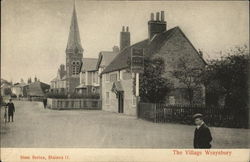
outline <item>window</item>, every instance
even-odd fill
[[[113,82],[117,81],[117,74],[111,74],[110,77],[110,81]]]
[[[78,75],[80,70],[80,62],[78,61],[73,61],[72,64],[72,74],[74,75]]]
[[[121,79],[125,80],[132,79],[132,74],[126,71],[124,72],[123,72],[122,76],[123,78]]]
[[[109,104],[109,92],[106,92],[106,104]]]
[[[132,95],[132,106],[136,106],[137,103],[136,96]]]

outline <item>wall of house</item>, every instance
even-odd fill
[[[181,88],[185,88],[185,85],[179,82],[171,73],[171,71],[178,70],[180,70],[179,60],[184,59],[188,66],[188,67],[193,68],[205,68],[205,65],[203,61],[197,53],[197,52],[192,46],[188,40],[183,36],[180,30],[176,30],[176,31],[172,37],[167,41],[159,51],[159,55],[163,57],[165,61],[165,69],[166,71],[165,76],[174,84],[174,88],[175,88],[170,96],[175,96],[175,103],[181,104],[185,104],[188,103],[187,99],[183,98],[183,94],[182,90],[179,89]],[[194,93],[194,102],[198,104],[205,104],[205,89],[204,85],[200,85],[200,88],[196,89]]]
[[[101,84],[102,82],[102,91],[101,89],[102,97],[102,108],[104,111],[117,112],[118,114],[118,98],[117,98],[115,93],[111,91],[112,87],[114,82],[110,82],[110,81],[106,79],[107,75],[114,74],[116,73],[118,77],[118,79],[121,83],[122,87],[124,91],[124,114],[136,116],[136,102],[135,97],[133,93],[133,78],[124,80],[122,76],[122,72],[123,74],[124,70],[121,71],[120,72],[118,71],[114,72],[105,74],[103,74]],[[107,92],[109,95],[109,97],[107,97]]]

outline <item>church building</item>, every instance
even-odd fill
[[[79,85],[80,81],[80,75],[79,77],[80,67],[82,62],[83,56],[83,51],[84,51],[82,47],[81,42],[78,24],[76,10],[74,5],[73,9],[73,13],[72,15],[70,28],[67,45],[66,50],[66,68],[65,70],[65,65],[60,65],[60,67],[58,71],[57,77],[51,81],[51,91],[56,92],[63,92],[70,93],[74,92],[76,87]]]

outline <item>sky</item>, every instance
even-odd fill
[[[151,12],[165,11],[165,19],[167,22],[167,29],[179,26],[195,47],[203,51],[205,59],[210,59],[220,57],[220,51],[225,51],[239,45],[249,44],[249,3],[246,1],[156,1],[92,1],[76,0],[76,9],[82,46],[84,49],[84,57],[92,57],[97,58],[100,51],[107,50],[112,50],[113,45],[119,45],[119,34],[123,26],[129,26],[132,44],[147,38],[148,34],[147,23],[150,17]],[[72,0],[1,0],[1,78],[18,82],[22,77],[26,82],[29,77],[36,77],[42,81],[48,83],[55,77],[60,64],[65,64],[66,58],[65,50],[67,43],[74,1]]]

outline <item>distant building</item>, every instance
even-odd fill
[[[206,63],[183,32],[179,27],[175,27],[171,29],[167,30],[166,22],[164,19],[164,13],[162,10],[161,14],[157,12],[155,20],[153,12],[151,15],[151,20],[148,21],[148,37],[144,40],[128,46],[123,49],[121,48],[120,52],[107,67],[103,70],[101,78],[102,94],[102,109],[107,111],[118,112],[127,114],[132,115],[136,115],[136,98],[133,92],[134,80],[135,74],[127,71],[130,67],[128,61],[130,58],[132,48],[140,48],[144,49],[144,55],[150,57],[154,57],[156,54],[164,59],[165,65],[165,71],[164,77],[168,78],[172,82],[174,87],[169,94],[166,99],[166,103],[177,104],[184,104],[188,103],[188,99],[185,97],[186,89],[184,85],[179,82],[179,80],[174,77],[171,72],[175,70],[180,70],[180,67],[178,65],[178,61],[182,58],[186,58],[187,62],[191,67],[200,68],[202,69],[205,68]],[[200,88],[194,92],[195,99],[195,103],[204,104],[205,102],[205,90],[204,85],[200,85]],[[120,32],[123,33],[124,29]],[[123,41],[122,37],[120,40]],[[125,37],[128,39],[129,37]]]
[[[77,18],[75,7],[75,5],[74,4],[73,12],[71,20],[71,24],[69,34],[66,50],[66,75],[64,75],[64,66],[61,65],[59,71],[60,69],[59,76],[57,73],[57,77],[51,81],[52,92],[53,90],[57,91],[55,92],[62,91],[67,93],[71,93],[75,91],[75,88],[79,85],[80,79],[80,78],[79,74],[83,56],[83,49],[81,43]],[[63,74],[60,73],[62,72]]]
[[[84,94],[100,94],[100,89],[101,91],[100,84],[100,79],[101,73],[105,68],[115,57],[119,52],[119,48],[118,46],[114,46],[112,51],[101,51],[99,54],[99,55],[98,59],[94,58],[83,58],[81,66],[80,79],[80,84],[76,87],[76,91],[79,93]]]
[[[99,93],[99,89],[100,83],[99,85],[98,70],[96,69],[97,61],[99,61],[95,58],[83,58],[83,64],[81,65],[80,80],[80,85],[77,86],[76,89],[78,93],[85,94],[94,94]]]
[[[47,91],[48,92],[50,88],[50,85],[47,84],[39,81],[35,81],[35,82],[30,83],[27,88],[27,96],[30,98],[35,98],[44,97]]]
[[[16,95],[18,97],[27,97],[27,90],[28,84],[27,84],[23,82],[21,83],[17,83],[12,86],[11,89],[12,94]]]
[[[98,71],[98,78],[100,87],[99,90],[100,88],[99,92],[101,96],[102,94],[102,78],[101,80],[102,75],[101,74],[103,71],[117,55],[120,51],[118,46],[114,46],[112,51],[101,51],[99,54],[98,61],[96,67],[96,68]],[[130,35],[129,33],[129,37],[130,39]],[[125,46],[124,44],[123,46]],[[129,41],[130,43],[130,40]]]
[[[56,78],[54,78],[51,82],[51,91],[57,93],[62,93],[66,92],[66,74],[65,65],[62,64],[58,70]]]

